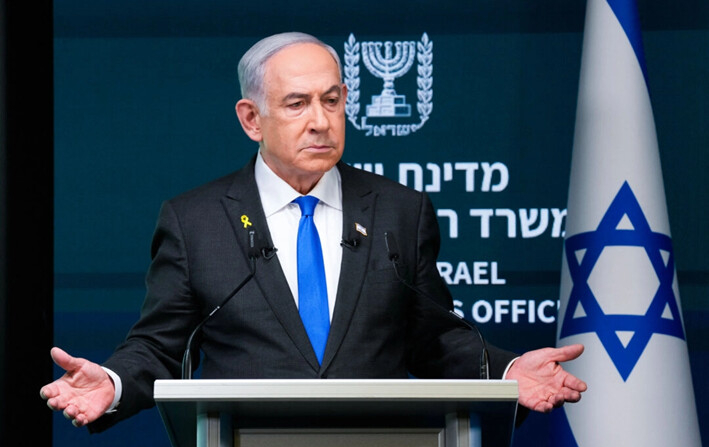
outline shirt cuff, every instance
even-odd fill
[[[116,411],[121,399],[122,393],[122,383],[120,378],[115,372],[105,367],[101,367],[109,376],[113,382],[115,391],[113,400],[110,406],[106,411],[106,413],[112,413]]]
[[[506,380],[506,376],[509,370],[513,364],[519,357],[519,356],[510,361],[503,373],[502,378],[502,380]]]

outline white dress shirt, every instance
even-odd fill
[[[302,195],[274,173],[266,164],[259,151],[255,166],[255,177],[270,234],[274,245],[277,249],[276,253],[296,303],[298,306],[297,243],[298,228],[301,215],[300,207],[292,201]],[[326,278],[330,320],[332,319],[340,271],[343,249],[341,245],[343,224],[341,180],[338,168],[333,168],[326,172],[317,184],[308,194],[319,199],[313,218],[321,241]]]

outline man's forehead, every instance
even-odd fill
[[[334,75],[339,82],[339,69],[337,63],[331,54],[323,47],[319,45],[311,43],[301,43],[289,46],[281,50],[269,58],[265,67],[265,74],[266,78],[271,77],[279,78],[280,80],[305,76],[323,76]]]

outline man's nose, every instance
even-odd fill
[[[313,132],[318,132],[318,133],[327,131],[330,127],[329,118],[322,104],[316,102],[311,105],[310,110],[310,130]]]

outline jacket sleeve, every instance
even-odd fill
[[[123,389],[120,402],[115,412],[103,416],[89,426],[90,432],[100,432],[144,409],[154,406],[153,384],[156,379],[172,379],[180,377],[182,357],[190,330],[196,326],[200,318],[200,311],[191,292],[188,259],[178,216],[169,202],[165,202],[162,207],[153,239],[151,252],[152,260],[146,279],[147,292],[139,320],[132,328],[124,341],[103,365],[116,373],[121,379]]]

